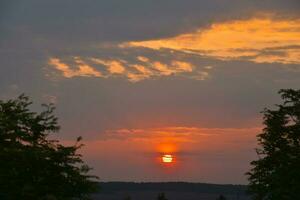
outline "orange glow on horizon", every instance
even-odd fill
[[[164,144],[159,144],[157,148],[157,151],[160,153],[165,154],[169,154],[177,152],[177,146],[174,144],[166,143],[162,143]]]

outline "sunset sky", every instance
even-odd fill
[[[33,109],[39,111],[41,103],[54,103],[61,128],[60,132],[54,136],[67,144],[73,144],[77,136],[82,136],[86,146],[82,149],[84,160],[95,169],[92,173],[99,176],[101,181],[181,181],[242,184],[248,183],[244,174],[250,167],[249,162],[257,157],[255,153],[256,141],[255,135],[263,128],[261,110],[280,102],[277,91],[282,88],[300,88],[300,0],[129,0],[52,0],[48,1],[36,0],[1,0],[0,5],[0,99],[14,98],[23,93],[31,97],[34,103]]]

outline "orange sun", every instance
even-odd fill
[[[166,154],[162,156],[162,162],[165,163],[172,163],[173,161],[173,156],[169,154]]]

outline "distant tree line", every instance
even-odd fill
[[[157,200],[170,200],[168,199],[167,199],[165,193],[159,193],[156,199]],[[224,197],[226,196],[221,195],[217,198],[215,199],[218,200],[228,200]],[[130,196],[128,195],[123,199],[126,200],[132,200]]]
[[[247,186],[243,185],[233,185],[227,184],[229,185],[215,184],[198,183],[178,182],[152,182],[154,183],[148,182],[139,182],[141,183],[135,182],[100,182],[99,185],[101,185],[102,193],[110,193],[120,191],[129,191],[127,192],[134,191],[165,191],[188,192],[202,193],[219,194],[239,194],[244,195],[246,194]]]

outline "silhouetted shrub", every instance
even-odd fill
[[[16,200],[38,200],[36,199],[51,200],[88,199],[90,193],[96,190],[97,184],[92,180],[97,177],[88,175],[90,168],[81,160],[81,155],[77,153],[77,150],[82,147],[80,136],[74,145],[68,146],[64,146],[57,141],[48,139],[49,135],[59,130],[57,119],[53,114],[54,109],[54,105],[43,105],[44,111],[40,113],[32,112],[29,107],[32,103],[27,96],[22,95],[14,100],[0,101],[0,158],[1,162],[0,169],[0,195],[1,199]]]
[[[281,104],[277,105],[275,109],[266,109],[263,111],[264,117],[264,124],[265,126],[262,133],[257,136],[258,142],[261,147],[262,148],[256,149],[259,159],[251,162],[252,168],[250,172],[247,173],[250,182],[249,189],[255,200],[285,200],[300,199],[300,119],[300,90],[286,89],[288,90],[280,90],[281,97],[285,101]]]

